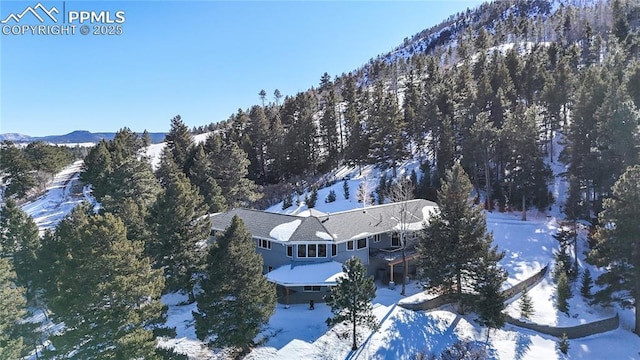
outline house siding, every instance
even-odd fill
[[[349,259],[354,256],[360,259],[365,265],[369,265],[369,248],[367,247],[358,250],[354,245],[354,250],[347,250],[347,242],[337,244],[338,252],[337,256],[333,257],[332,260],[342,263],[345,263]]]
[[[263,274],[265,274],[269,271],[269,267],[275,269],[283,265],[291,263],[291,258],[286,256],[286,244],[279,243],[275,242],[271,242],[271,249],[266,249],[258,247],[258,240],[254,239],[254,243],[256,244],[256,249],[257,253],[261,255],[263,259]]]

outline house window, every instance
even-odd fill
[[[318,249],[318,257],[326,257],[327,255],[327,249],[325,244],[319,244],[317,245]]]
[[[400,238],[398,233],[393,233],[391,237],[391,246],[394,247],[400,247]]]
[[[362,249],[367,247],[367,239],[365,238],[361,239],[358,239],[357,242],[357,249]]]
[[[286,248],[286,251],[287,257],[292,257],[293,255],[293,247],[292,245],[288,245]]]
[[[304,286],[303,292],[320,292],[321,288],[320,286]]]
[[[316,244],[308,244],[307,247],[307,256],[310,257],[317,257],[317,248]]]
[[[375,243],[379,243],[381,241],[381,237],[380,234],[375,234],[377,235],[370,236],[368,237],[369,241]]]
[[[307,256],[307,249],[306,245],[297,245],[297,254],[298,258],[306,258]]]
[[[354,245],[353,241],[348,241],[346,244],[348,252],[349,251],[353,251],[354,249]]]
[[[262,239],[258,239],[258,247],[260,248],[267,249],[271,249],[271,241]]]
[[[326,244],[308,244],[306,245],[302,244],[297,246],[297,253],[298,258],[312,258],[327,257],[327,251]]]
[[[338,256],[337,255],[338,251],[337,246],[336,244],[332,244],[331,246],[332,252],[332,257]]]

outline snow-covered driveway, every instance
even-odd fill
[[[52,229],[74,208],[85,199],[84,191],[81,193],[73,193],[72,190],[79,180],[80,173],[82,169],[83,161],[79,160],[65,168],[55,176],[53,181],[47,187],[45,194],[33,201],[23,205],[22,209],[33,218],[41,232],[47,229]]]

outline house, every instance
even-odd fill
[[[211,215],[212,235],[229,227],[233,217],[237,215],[241,218],[255,241],[258,253],[262,254],[264,265],[263,272],[271,282],[277,284],[279,301],[287,303],[320,300],[342,274],[342,264],[353,255],[360,258],[367,267],[369,274],[384,282],[392,282],[397,279],[402,279],[403,271],[401,252],[401,237],[404,232],[407,240],[406,256],[410,261],[416,258],[417,233],[437,207],[436,203],[420,199],[374,206],[333,213],[325,213],[312,209],[297,215],[288,215],[248,209],[236,209]]]

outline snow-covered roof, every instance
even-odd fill
[[[346,275],[342,270],[342,264],[334,261],[329,262],[315,263],[294,263],[281,266],[270,272],[266,276],[269,281],[285,286],[331,286],[336,285],[338,279]]]
[[[401,230],[414,231],[420,230],[438,206],[433,202],[421,199],[415,199],[404,202],[392,203],[355,209],[334,213],[324,213],[317,211],[309,211],[302,216],[298,216],[244,209],[234,209],[227,212],[210,215],[213,230],[223,230],[230,225],[233,217],[237,215],[242,219],[252,236],[256,238],[285,242],[302,241],[323,241],[340,242],[363,238],[367,236]]]

